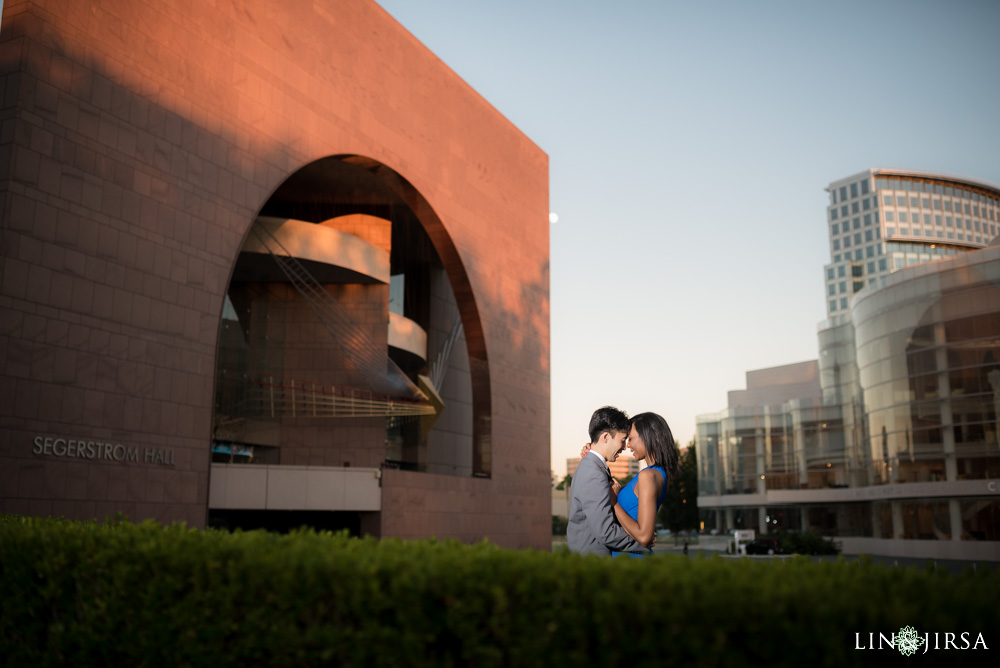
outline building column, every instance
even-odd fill
[[[943,322],[934,327],[934,334],[936,349],[936,367],[938,371],[938,396],[941,402],[941,428],[943,448],[945,460],[946,481],[955,481],[957,477],[957,464],[955,456],[955,447],[954,424],[950,391],[949,369],[947,360],[946,335]]]
[[[765,439],[766,430],[762,429],[758,427],[755,431],[756,488],[757,493],[763,494],[766,493],[766,481],[764,477],[766,473],[765,464]]]
[[[960,541],[962,536],[962,521],[960,501],[957,499],[953,498],[949,500],[949,511],[951,530],[951,539],[954,541]]]
[[[725,530],[735,529],[734,524],[733,510],[730,506],[725,509]]]
[[[904,534],[904,523],[902,506],[902,502],[898,501],[890,501],[891,505],[893,526],[892,535],[894,539],[902,539]]]
[[[767,513],[767,507],[758,507],[758,535],[766,535],[768,532],[768,522],[766,521]]]
[[[800,411],[795,411],[793,415],[794,422],[793,431],[793,444],[797,468],[797,488],[801,489],[806,487],[808,481],[806,469],[805,444],[805,439],[803,423]]]

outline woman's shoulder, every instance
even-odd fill
[[[666,477],[663,467],[659,466],[650,466],[641,470],[638,476],[644,480],[650,480],[655,482],[658,484],[663,482]]]

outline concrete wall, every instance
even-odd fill
[[[480,458],[488,458],[488,480],[388,471],[383,482],[383,535],[453,535],[470,540],[486,536],[503,545],[545,548],[549,543],[548,165],[546,155],[371,0],[345,0],[334,3],[208,3],[192,0],[62,2],[57,0],[5,0],[0,38],[0,262],[0,511],[88,518],[122,510],[130,516],[205,525],[215,358],[223,298],[235,259],[252,222],[271,192],[302,165],[333,155],[360,155],[393,170],[385,177],[411,201],[443,260],[463,314],[477,405],[488,409],[476,419]],[[133,448],[143,458],[147,449],[169,450],[172,464],[60,455],[33,452],[35,436],[65,437]]]

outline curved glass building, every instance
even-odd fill
[[[828,320],[819,326],[819,360],[747,373],[747,389],[730,392],[726,411],[698,417],[699,503],[706,529],[811,530],[839,539],[845,552],[901,557],[1000,561],[1000,236],[1000,189],[979,181],[924,172],[872,169],[831,184],[828,214],[832,262],[826,266]]]

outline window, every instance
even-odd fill
[[[841,205],[840,211],[841,217],[847,217],[848,215],[848,207],[847,205],[843,205],[842,207]]]
[[[925,208],[930,208],[930,200],[927,198],[922,198],[922,207]]]
[[[871,214],[866,214],[864,217],[864,225],[866,226],[870,226],[871,224]]]
[[[862,200],[862,206],[863,210],[870,210],[870,201],[866,198]]]
[[[867,180],[867,179],[861,182],[861,195],[868,194],[869,190],[869,184]]]
[[[942,219],[941,215],[936,214],[935,217],[935,224],[939,226],[942,224]]]
[[[865,241],[869,242],[873,240],[873,234],[871,229],[865,231]]]
[[[840,281],[838,285],[838,292],[842,294],[846,292],[846,288],[847,284],[846,281]]]
[[[881,232],[880,228],[876,228],[878,227],[874,228],[876,240],[881,238]]]
[[[857,292],[861,290],[864,286],[864,282],[862,281],[854,281],[852,285],[852,292],[856,293]]]
[[[966,215],[970,215],[970,206],[967,202],[965,205],[964,203],[964,212]]]
[[[827,269],[827,279],[831,281],[834,277],[834,269],[831,267]]]
[[[856,198],[858,195],[858,187],[856,183],[852,183],[850,186],[850,190],[851,196],[852,198]]]
[[[940,199],[934,199],[933,201],[935,211],[936,210],[941,210],[942,208]]]
[[[867,263],[867,268],[868,274],[874,274],[875,272],[875,263],[876,262],[872,261]]]
[[[837,223],[833,223],[835,224],[832,224],[832,234],[836,236],[839,232],[839,226]]]
[[[888,189],[888,180],[884,178],[877,178],[876,181],[876,189]]]
[[[847,190],[846,186],[844,186],[839,189],[840,198],[841,203],[847,199]]]
[[[885,214],[885,218],[886,222],[894,222],[895,218],[895,213],[892,211],[886,211]]]
[[[893,227],[887,227],[887,235],[892,236],[895,234],[895,228]]]
[[[837,269],[837,276],[841,278],[845,276],[845,269],[844,265],[840,265]]]
[[[838,239],[834,239],[833,242],[833,248],[835,251],[840,250],[840,240]]]
[[[945,211],[952,211],[952,202],[949,200],[945,200],[944,205]]]
[[[878,260],[879,271],[882,272],[886,271],[887,267],[887,263],[885,258],[882,258]]]
[[[847,298],[841,298],[840,301],[840,307],[842,310],[847,308]]]
[[[857,217],[852,220],[854,230],[855,229],[858,229],[860,226],[860,217]]]
[[[830,312],[838,310],[836,308],[837,303],[836,300],[830,300],[829,304],[829,308]]]
[[[858,277],[862,276],[863,268],[859,265],[855,265],[851,267],[851,273],[852,277]]]
[[[832,283],[828,285],[828,295],[831,296],[835,295],[836,290],[835,289],[835,285]]]
[[[923,214],[923,221],[925,225],[929,225],[931,222],[931,215],[929,214]]]
[[[896,199],[897,206],[901,207],[906,206],[906,197],[902,196],[897,196]]]
[[[851,245],[851,239],[849,235],[843,238],[843,245],[845,249],[850,247]]]
[[[890,207],[893,203],[893,197],[890,195],[885,195],[883,199],[884,204]]]
[[[900,211],[899,214],[899,222],[903,223],[908,222],[908,215],[906,211]]]
[[[918,198],[916,197],[911,197],[909,198],[910,208],[914,208],[918,207]]]
[[[856,201],[851,203],[851,209],[852,213],[859,213],[859,203]]]
[[[946,225],[946,226],[950,227],[953,225],[953,221],[952,217],[948,216],[945,217]]]
[[[862,249],[858,248],[854,251],[854,259],[858,261],[860,261],[861,260],[863,256]]]
[[[859,232],[854,234],[854,236],[853,240],[855,245],[857,245],[861,243],[862,237],[861,233]]]
[[[836,208],[832,208],[830,212],[830,216],[831,220],[837,220],[838,216],[838,211]]]

